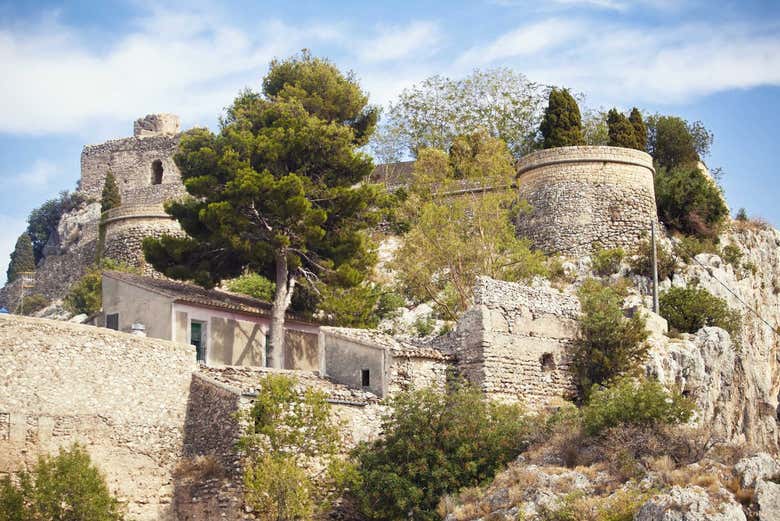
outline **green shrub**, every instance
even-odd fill
[[[389,290],[385,290],[380,295],[376,307],[376,314],[381,319],[398,317],[399,308],[406,306],[406,301],[404,297],[398,293]]]
[[[725,262],[732,265],[735,269],[739,269],[743,255],[744,255],[742,251],[738,246],[729,244],[723,247],[721,251],[721,256]]]
[[[331,407],[324,392],[310,388],[302,389],[296,378],[280,374],[269,374],[260,381],[257,397],[251,409],[241,416],[247,426],[238,446],[248,455],[244,473],[246,501],[264,521],[276,521],[280,519],[308,520],[329,509],[334,495],[341,493],[335,482],[339,433],[338,425],[332,420]],[[325,465],[316,482],[310,478],[307,470],[314,459]]]
[[[660,295],[659,301],[659,309],[662,316],[667,319],[669,327],[680,332],[694,333],[705,326],[713,326],[723,328],[733,336],[738,335],[741,324],[741,316],[739,312],[730,309],[724,300],[713,295],[703,288],[688,287],[684,288],[674,287]]]
[[[539,513],[539,521],[633,521],[635,514],[648,499],[652,496],[651,492],[633,489],[619,489],[609,496],[603,497],[588,495],[581,492],[571,493],[565,496],[554,506],[542,506]]]
[[[109,210],[121,206],[121,195],[114,175],[110,170],[106,175],[101,196],[101,212],[105,212]]]
[[[573,96],[565,89],[552,89],[549,94],[548,105],[545,110],[543,119],[539,127],[543,138],[543,148],[550,148],[567,146],[584,145],[585,141],[579,107]]]
[[[252,273],[247,273],[231,280],[226,283],[227,289],[232,292],[249,296],[267,302],[272,302],[275,290],[275,283],[260,274]]]
[[[25,296],[23,300],[20,308],[17,312],[23,315],[31,315],[49,305],[50,300],[44,296],[39,294],[32,294],[34,295]]]
[[[632,272],[639,275],[650,278],[652,277],[652,242],[646,239],[639,244],[629,264]],[[656,254],[657,252],[657,262],[658,276],[659,280],[664,280],[671,277],[674,273],[677,267],[677,263],[674,257],[668,249],[660,243],[657,243]]]
[[[110,270],[129,272],[137,272],[138,269],[110,259],[102,259],[99,264],[90,268],[84,276],[71,286],[67,294],[64,299],[64,307],[70,312],[74,314],[84,314],[91,315],[98,312],[102,309],[102,277],[103,271]]]
[[[420,317],[414,322],[414,327],[416,331],[419,336],[424,337],[432,334],[435,326],[434,320],[430,317],[422,318],[424,317]]]
[[[12,282],[23,273],[34,272],[36,267],[32,243],[30,237],[27,233],[23,233],[17,239],[14,250],[10,255],[10,260],[7,271],[7,282]]]
[[[592,256],[592,264],[594,272],[601,276],[607,276],[618,272],[622,261],[625,257],[625,249],[617,247],[619,248],[605,249],[599,249],[594,252]]]
[[[740,208],[738,211],[735,219],[741,222],[745,222],[749,220],[748,215],[745,208]]]
[[[694,164],[688,164],[669,169],[659,168],[655,176],[655,189],[657,206],[659,217],[670,229],[689,235],[714,238],[729,215],[721,190],[711,178]]]
[[[123,519],[118,501],[110,494],[104,478],[99,471],[91,462],[90,456],[82,446],[74,445],[69,450],[60,449],[59,454],[53,457],[41,456],[31,472],[21,472],[18,485],[13,484],[8,477],[0,479],[0,521],[46,520],[78,521],[82,520],[97,521],[117,521]]]
[[[637,381],[629,377],[617,379],[610,387],[594,389],[586,406],[582,408],[584,432],[592,437],[610,428],[623,425],[648,426],[659,424],[680,424],[689,420],[693,412],[693,404],[677,392],[668,392],[657,380],[643,380]]]
[[[360,445],[354,452],[357,472],[356,480],[352,487],[358,507],[367,518],[375,520],[410,519],[425,521],[437,520],[436,506],[443,495],[455,493],[463,488],[487,483],[500,468],[513,459],[524,449],[529,435],[529,423],[521,408],[516,405],[501,404],[487,400],[478,388],[457,384],[446,393],[436,389],[424,389],[401,393],[392,400],[390,413],[383,421],[384,438]]]
[[[673,252],[674,256],[686,263],[690,263],[694,257],[702,253],[718,253],[718,248],[712,239],[700,238],[693,236],[683,236],[673,245]]]
[[[587,396],[592,385],[602,383],[636,369],[646,354],[648,347],[645,341],[648,336],[643,318],[638,314],[629,319],[624,318],[622,307],[622,298],[618,291],[595,280],[591,279],[584,283],[579,292],[582,314],[580,323],[581,335],[574,352],[573,366],[582,395]]]

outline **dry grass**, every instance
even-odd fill
[[[737,231],[743,231],[747,230],[751,231],[755,231],[771,229],[771,225],[766,219],[759,217],[743,220],[736,220],[732,221],[732,228]]]
[[[203,455],[181,460],[174,471],[174,477],[185,482],[196,483],[200,483],[212,479],[221,479],[225,477],[226,473],[224,468],[220,461],[213,455]]]

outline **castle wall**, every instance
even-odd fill
[[[155,274],[154,270],[146,264],[142,248],[143,240],[147,237],[161,237],[165,235],[177,235],[182,233],[178,222],[165,213],[161,205],[137,206],[127,206],[123,205],[107,212],[104,222],[104,237],[103,256],[136,267],[143,267],[146,274]]]
[[[535,152],[524,157],[518,163],[518,193],[521,200],[526,200],[532,207],[531,213],[518,216],[517,231],[519,236],[529,238],[535,247],[545,251],[575,255],[590,252],[595,243],[607,248],[620,247],[633,249],[643,236],[649,233],[651,223],[657,222],[654,187],[652,158],[644,152],[627,148],[595,146],[553,148]]]
[[[444,389],[448,376],[448,372],[452,367],[452,361],[443,357],[419,356],[408,354],[393,354],[388,369],[388,394],[392,396],[399,392],[430,387]]]
[[[194,348],[165,341],[133,336],[101,328],[42,319],[0,315],[0,365],[4,374],[0,381],[0,474],[17,471],[35,463],[39,454],[56,453],[59,447],[68,447],[74,442],[82,443],[106,477],[110,490],[126,504],[128,516],[139,521],[172,520],[173,471],[182,453],[185,419],[191,376],[196,367]]]
[[[569,370],[573,345],[577,337],[579,304],[574,296],[563,294],[549,287],[534,287],[484,278],[480,278],[475,289],[475,305],[458,321],[457,334],[462,340],[456,345],[459,372],[491,397],[509,401],[521,401],[533,408],[544,407],[561,398],[570,398],[576,391],[574,379]]]

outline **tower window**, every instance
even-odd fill
[[[370,385],[370,373],[369,369],[363,369],[361,374],[362,378],[362,386],[365,387],[369,387]]]
[[[151,185],[157,185],[162,184],[163,174],[163,168],[161,160],[155,160],[152,164],[152,170]]]
[[[551,353],[546,353],[542,355],[540,360],[542,371],[547,372],[555,370],[556,368],[553,356]]]

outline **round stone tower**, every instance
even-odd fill
[[[535,152],[520,159],[517,165],[519,198],[531,204],[530,212],[518,216],[517,231],[519,236],[529,238],[535,247],[547,252],[576,255],[590,253],[595,246],[607,248],[622,247],[628,249],[635,247],[645,235],[649,234],[651,223],[657,223],[657,216],[654,188],[654,170],[651,156],[645,152],[626,148],[602,146],[574,146],[548,149]]]

